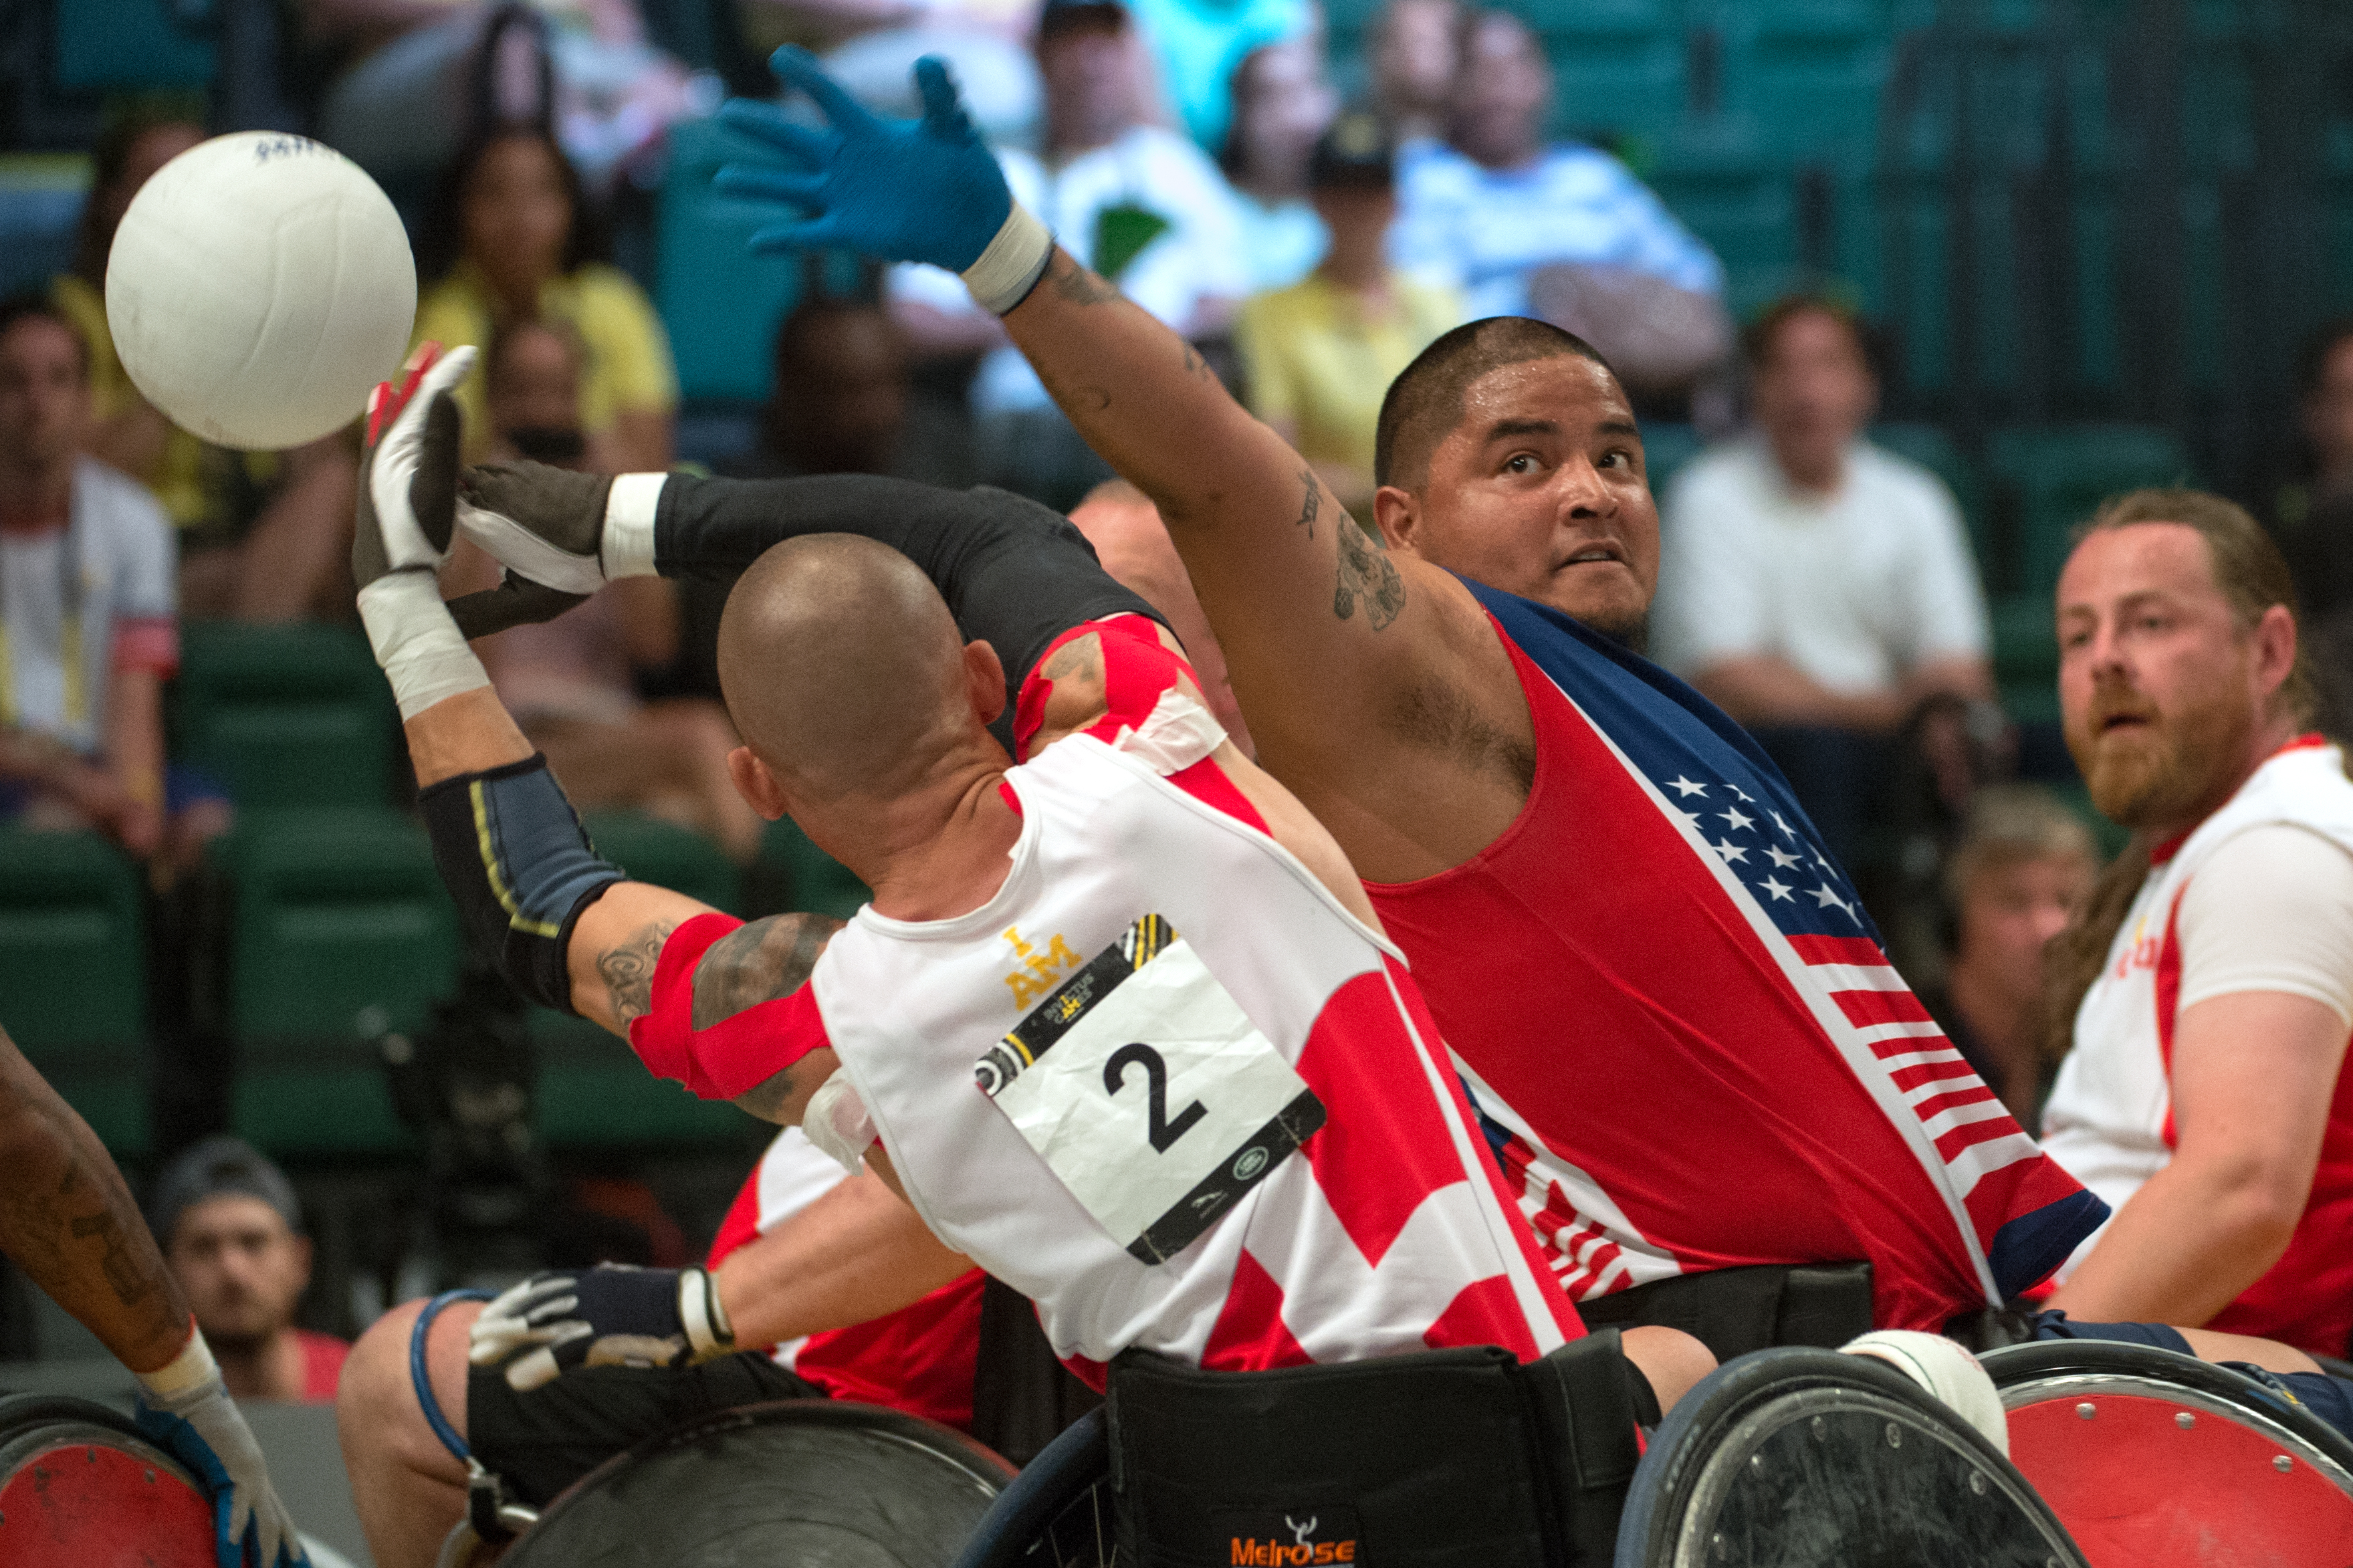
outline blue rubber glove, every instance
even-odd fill
[[[310,1561],[285,1506],[270,1487],[259,1445],[216,1373],[201,1384],[175,1395],[160,1396],[142,1387],[135,1402],[135,1421],[141,1431],[193,1470],[213,1503],[217,1568],[310,1568]]]
[[[858,103],[804,50],[788,45],[774,53],[770,67],[781,83],[805,90],[822,110],[832,129],[821,130],[795,122],[771,104],[732,100],[719,111],[723,122],[774,150],[774,162],[727,163],[717,173],[717,187],[730,195],[787,205],[813,215],[806,220],[764,226],[750,240],[755,252],[841,247],[885,260],[925,262],[961,273],[973,265],[1005,225],[1013,205],[1003,173],[965,114],[944,61],[924,56],[913,71],[925,110],[921,121],[884,120]]]

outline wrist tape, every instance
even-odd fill
[[[1046,270],[1054,243],[1050,230],[1016,201],[996,236],[975,261],[960,274],[976,302],[999,317],[1010,311],[1027,297]]]
[[[810,1142],[854,1176],[864,1168],[864,1152],[879,1140],[879,1132],[846,1070],[838,1068],[810,1098],[800,1124]]]
[[[438,868],[478,950],[492,957],[502,975],[531,1001],[573,1014],[567,946],[579,913],[608,887],[627,879],[623,871],[598,857],[541,753],[526,761],[441,781],[420,793],[419,801]]]
[[[656,575],[654,527],[659,500],[669,473],[627,473],[615,477],[608,490],[600,546],[600,566],[606,580]]]
[[[678,1283],[678,1308],[692,1360],[698,1362],[732,1352],[735,1347],[733,1331],[720,1300],[715,1276],[699,1267],[681,1269]]]
[[[153,1372],[135,1374],[143,1389],[160,1402],[167,1402],[218,1378],[216,1363],[203,1335],[191,1320],[188,1342],[173,1360]]]
[[[446,699],[490,685],[486,671],[459,632],[440,595],[436,577],[425,571],[397,570],[374,580],[360,590],[356,600],[375,658],[390,682],[404,722]]]

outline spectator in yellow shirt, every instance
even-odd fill
[[[74,267],[52,280],[49,300],[80,337],[87,355],[91,410],[87,451],[153,491],[176,530],[179,559],[179,601],[185,616],[264,620],[347,616],[351,597],[346,564],[355,488],[356,453],[342,432],[285,453],[245,453],[212,446],[172,424],[132,384],[112,345],[103,293],[107,260],[116,229],[140,187],[164,164],[205,139],[201,127],[174,114],[134,110],[111,124],[95,149],[93,186],[84,209]]]
[[[1460,302],[1450,291],[1416,281],[1388,265],[1383,244],[1396,212],[1393,144],[1372,114],[1354,110],[1340,117],[1317,144],[1310,169],[1311,199],[1331,235],[1329,249],[1313,273],[1294,286],[1252,297],[1241,308],[1236,329],[1251,409],[1307,458],[1340,501],[1360,518],[1371,517],[1376,426],[1384,390],[1425,346],[1462,320]]]
[[[579,402],[591,469],[613,472],[661,470],[673,459],[677,382],[665,332],[642,290],[619,269],[591,259],[590,226],[577,175],[543,129],[503,128],[468,146],[451,169],[433,229],[423,237],[427,264],[444,262],[440,275],[419,301],[414,340],[485,346],[504,324],[534,320],[563,323],[577,340],[585,357]],[[469,460],[481,460],[489,427],[480,363],[458,391],[470,438]]]

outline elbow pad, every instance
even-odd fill
[[[572,1014],[568,943],[579,913],[608,887],[627,879],[624,871],[598,857],[541,753],[524,762],[448,779],[423,790],[419,801],[439,874],[457,904],[470,941],[522,994],[538,1004]]]

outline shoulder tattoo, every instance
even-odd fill
[[[700,960],[693,977],[691,1024],[696,1030],[706,1028],[761,1003],[788,995],[807,981],[827,942],[845,922],[821,914],[797,912],[771,916],[745,925],[715,942]]]
[[[675,921],[655,921],[643,926],[624,942],[599,954],[595,967],[607,990],[617,1019],[625,1025],[651,1011],[650,992],[661,946],[677,926]]]
[[[1371,629],[1377,632],[1394,621],[1400,611],[1406,595],[1402,579],[1387,554],[1373,544],[1352,518],[1343,512],[1335,530],[1339,552],[1334,605],[1336,618],[1349,619],[1361,600]]]
[[[1303,468],[1300,475],[1304,489],[1302,511],[1295,524],[1304,529],[1310,541],[1314,537],[1314,523],[1321,510],[1322,486],[1312,468]]]

